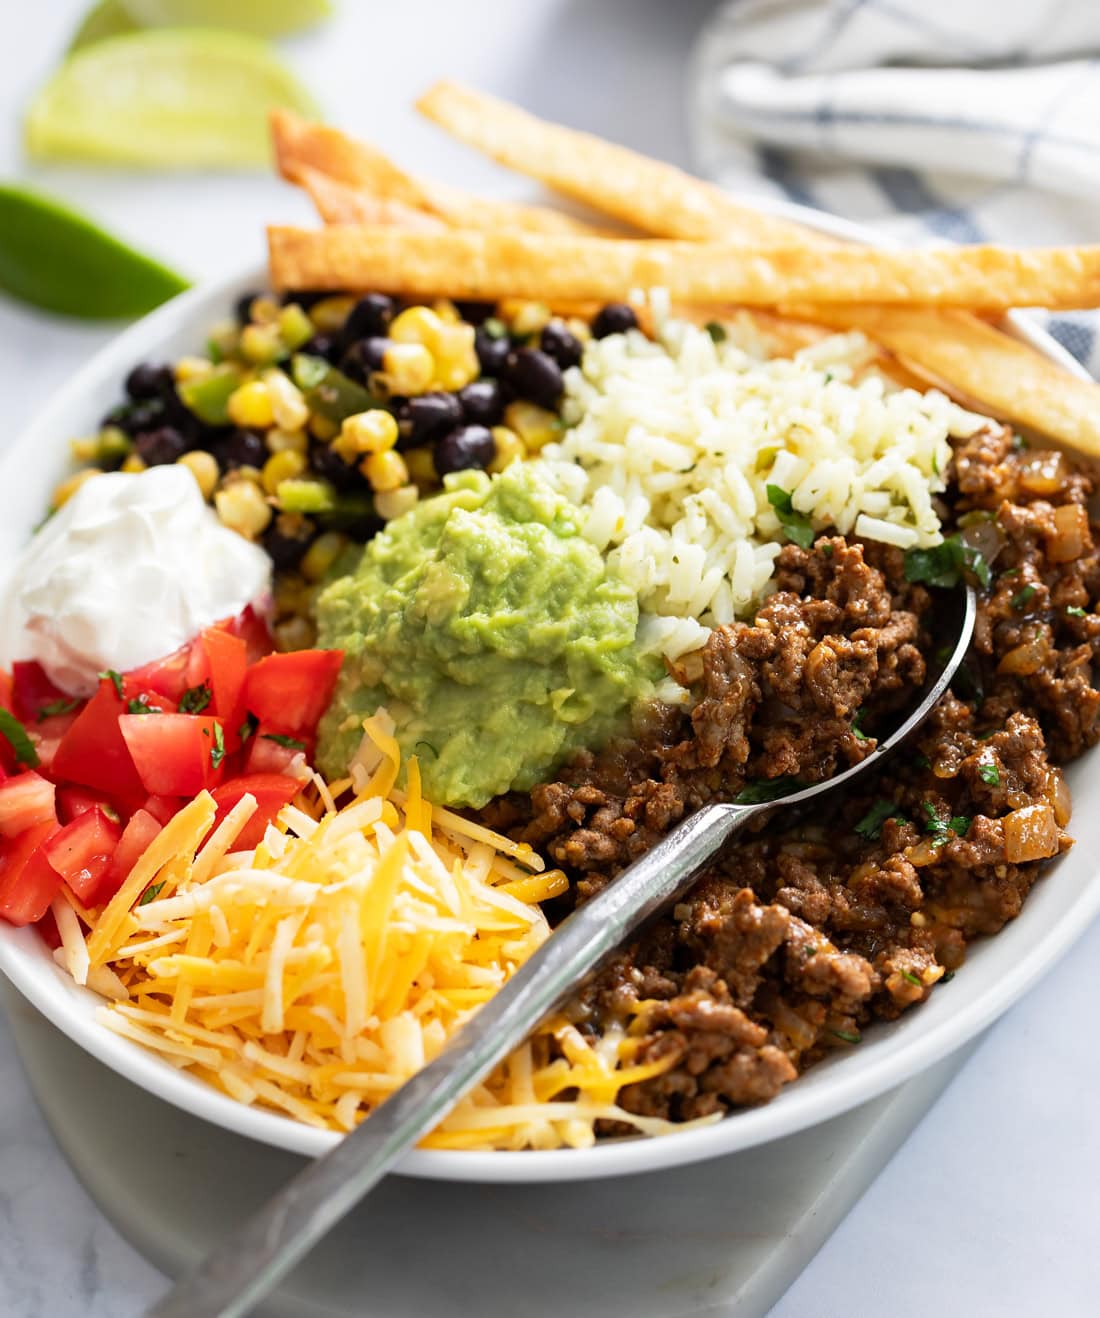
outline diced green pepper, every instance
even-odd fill
[[[370,409],[387,406],[366,389],[329,364],[325,359],[307,354],[296,354],[292,361],[292,375],[294,382],[303,393],[311,412],[338,423],[348,417]]]
[[[314,327],[304,309],[298,303],[290,303],[279,312],[278,327],[280,336],[287,349],[292,352],[304,345],[315,333]]]
[[[275,492],[281,511],[290,513],[311,514],[331,513],[335,507],[337,496],[335,489],[329,482],[320,479],[298,478],[290,478],[279,482]]]
[[[230,422],[228,407],[229,398],[242,382],[239,370],[230,363],[216,367],[210,375],[180,384],[177,388],[180,398],[188,409],[205,424],[216,426],[226,425]]]

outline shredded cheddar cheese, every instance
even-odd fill
[[[407,791],[397,791],[398,753],[391,726],[382,714],[369,722],[349,783],[307,785],[253,851],[232,851],[233,841],[256,807],[246,796],[209,837],[215,807],[205,792],[180,812],[155,839],[115,898],[99,913],[58,898],[54,911],[61,940],[56,958],[76,979],[112,999],[98,1010],[102,1025],[196,1074],[242,1103],[260,1105],[319,1128],[349,1130],[440,1050],[454,1030],[494,992],[550,933],[538,903],[566,890],[566,878],[530,850],[423,799],[415,760],[407,766]],[[671,1123],[630,1114],[615,1103],[621,1087],[660,1073],[669,1063],[632,1064],[632,1040],[619,1028],[592,1042],[563,1018],[547,1023],[422,1142],[434,1148],[553,1148],[592,1144],[597,1120],[616,1120],[650,1135],[674,1128]]]

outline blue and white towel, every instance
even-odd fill
[[[1100,242],[1100,0],[731,0],[712,20],[699,41],[692,87],[695,142],[700,170],[742,195],[780,196],[862,221],[907,241]],[[1052,316],[1046,328],[1093,372],[1100,376],[1100,316],[1084,313]]]

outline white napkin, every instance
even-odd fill
[[[699,39],[692,82],[695,143],[701,170],[737,192],[781,196],[877,225],[908,241],[935,239],[1032,243],[1100,241],[1100,81],[1100,0],[735,0],[721,9]],[[1099,322],[1091,315],[1058,315],[1047,328],[1095,372],[1100,365]]]

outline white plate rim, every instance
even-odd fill
[[[1048,970],[1100,911],[1100,883],[1086,885],[1042,937],[1027,943],[1027,911],[987,944],[1021,943],[1013,974],[980,993],[958,992],[962,1008],[922,1028],[932,1002],[896,1022],[871,1028],[861,1050],[822,1062],[764,1107],[737,1112],[716,1125],[649,1140],[610,1141],[584,1150],[497,1152],[413,1150],[395,1170],[400,1174],[429,1179],[494,1183],[527,1183],[576,1180],[641,1173],[725,1155],[777,1139],[824,1121],[884,1093],[946,1056],[990,1025]],[[49,959],[34,932],[0,925],[0,971],[38,1009],[80,1047],[123,1076],[170,1103],[247,1138],[312,1157],[328,1151],[341,1136],[307,1127],[284,1116],[243,1106],[94,1022],[91,1009],[100,999],[73,984]],[[266,281],[262,267],[214,281],[185,292],[122,332],[76,373],[0,459],[0,486],[25,483],[25,471],[40,472],[27,497],[43,500],[49,488],[43,452],[61,452],[69,436],[61,421],[80,401],[119,384],[129,367],[163,345],[179,327],[204,314],[203,326],[225,315],[237,295]],[[886,245],[883,237],[859,225],[791,203],[768,200],[763,208],[837,237],[872,245]],[[1084,369],[1028,317],[1017,312],[1006,318],[1006,328],[1052,360],[1087,380]],[[964,985],[973,952],[954,983]]]

